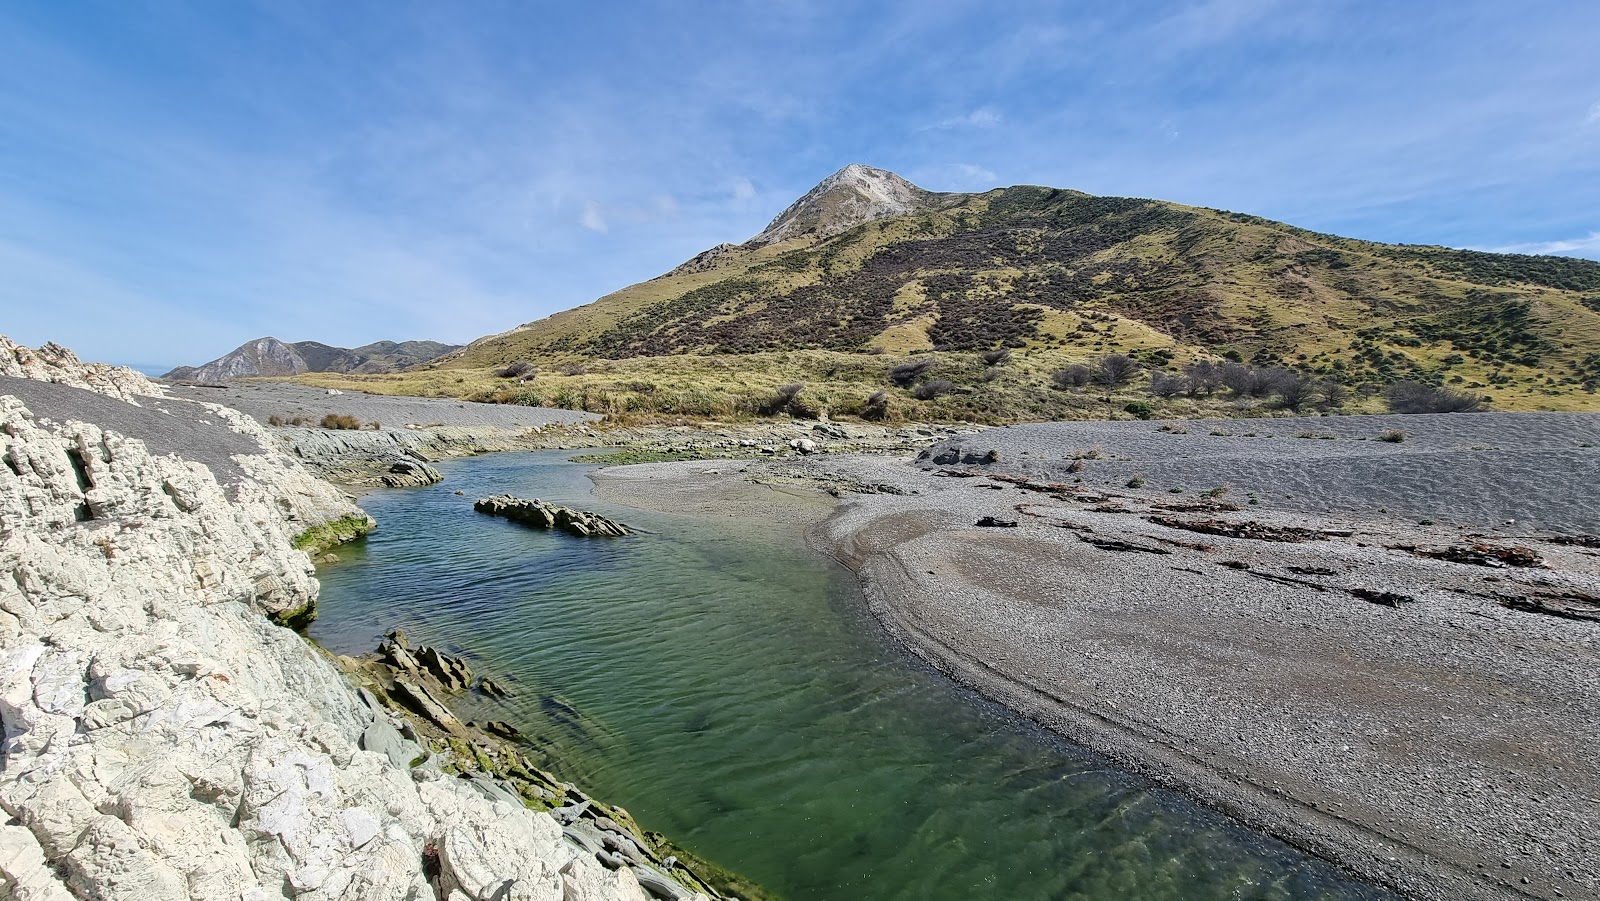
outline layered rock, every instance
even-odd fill
[[[525,737],[519,728],[501,720],[463,722],[449,707],[473,687],[473,672],[464,659],[427,646],[410,647],[403,631],[390,631],[374,654],[340,659],[362,686],[364,695],[391,699],[418,717],[396,729],[371,727],[363,737],[364,748],[385,750],[392,758],[409,759],[418,753],[439,753],[443,768],[466,777],[474,788],[491,797],[503,797],[552,813],[569,842],[583,848],[609,869],[629,869],[650,894],[663,898],[725,897],[710,879],[729,875],[670,843],[658,834],[642,830],[625,809],[607,805],[541,769],[518,750]],[[489,679],[479,679],[475,687],[482,699],[502,698],[505,693]]]
[[[27,899],[420,899],[645,898],[632,869],[607,870],[592,851],[566,839],[556,819],[433,767],[410,768],[403,745],[381,740],[400,723],[382,706],[360,696],[337,668],[296,634],[267,619],[313,606],[318,591],[308,556],[291,546],[297,533],[361,512],[278,450],[258,424],[230,410],[155,398],[127,371],[78,363],[65,351],[29,352],[5,341],[0,396],[0,706],[5,741],[0,751],[0,896]]]
[[[626,526],[596,514],[544,502],[538,499],[522,499],[508,494],[479,499],[473,509],[485,514],[502,517],[522,524],[545,529],[559,529],[585,537],[620,537],[632,534]]]
[[[420,487],[437,483],[443,480],[443,475],[435,468],[422,461],[401,459],[391,464],[388,472],[379,477],[385,487],[397,488],[406,487]]]

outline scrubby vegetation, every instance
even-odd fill
[[[1480,397],[1444,388],[1432,387],[1414,382],[1402,381],[1390,386],[1384,397],[1391,412],[1407,414],[1434,413],[1474,412],[1482,409],[1483,403]]]
[[[362,428],[361,422],[356,416],[345,414],[335,414],[331,413],[324,416],[320,422],[320,427],[324,429],[337,430],[358,430]]]

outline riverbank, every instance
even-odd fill
[[[373,395],[270,380],[246,380],[232,383],[208,385],[178,383],[167,388],[175,397],[227,405],[256,420],[296,459],[323,478],[352,492],[372,487],[404,487],[433,483],[438,476],[428,464],[442,460],[493,452],[614,447],[597,455],[596,463],[631,463],[663,460],[736,459],[835,453],[894,453],[918,450],[939,441],[983,431],[978,426],[909,424],[891,427],[865,423],[840,423],[780,418],[729,423],[686,418],[620,426],[592,413],[514,405],[478,403],[442,398]],[[327,416],[341,424],[339,428],[320,427]]]
[[[1187,444],[1196,436],[1225,443],[1207,423],[1063,424],[986,432],[977,447],[932,447],[920,464],[866,457],[757,462],[734,468],[669,463],[604,471],[595,478],[600,496],[659,509],[719,510],[737,516],[816,516],[818,500],[790,509],[776,492],[828,487],[846,498],[811,534],[818,545],[857,570],[873,612],[907,647],[956,678],[1046,726],[1286,841],[1414,897],[1433,899],[1593,897],[1600,880],[1586,847],[1600,820],[1600,779],[1588,747],[1597,710],[1594,598],[1600,591],[1594,551],[1504,526],[1527,515],[1517,484],[1547,484],[1552,472],[1587,466],[1592,420],[1571,417],[1548,423],[1523,416],[1462,422],[1407,416],[1407,441],[1372,441],[1394,425],[1351,416],[1335,420],[1347,437],[1293,437],[1329,421],[1261,423],[1234,455]],[[1321,513],[1295,508],[1298,478],[1364,467],[1411,478],[1340,482],[1313,499]],[[1536,521],[1581,524],[1593,488],[1557,477],[1559,506],[1543,500]],[[1474,545],[1531,550],[1541,567],[1472,564]],[[1458,486],[1435,494],[1429,525],[1379,512],[1374,508],[1421,509],[1436,482]],[[1166,483],[1137,471],[1181,464],[1192,487]],[[974,527],[985,516],[1016,527]],[[1497,477],[1473,482],[1479,466]]]

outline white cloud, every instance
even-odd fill
[[[930,190],[941,191],[984,191],[998,186],[1000,176],[987,168],[970,163],[956,162],[917,168],[909,172],[907,177],[915,183]]]
[[[1159,24],[1158,28],[1167,32],[1180,43],[1196,45],[1211,44],[1227,40],[1255,27],[1278,6],[1278,0],[1202,0],[1183,9]]]
[[[1541,255],[1576,256],[1583,257],[1600,258],[1600,232],[1591,232],[1587,236],[1543,242],[1526,243],[1493,248],[1493,252]]]
[[[735,179],[733,185],[732,196],[735,201],[741,202],[753,199],[757,193],[756,189],[752,181],[747,178],[742,177]]]
[[[980,128],[991,128],[1000,124],[1003,119],[1001,112],[990,106],[982,106],[968,113],[947,118],[924,128],[931,129]]]
[[[1598,101],[1589,107],[1586,120],[1587,124],[1600,124],[1600,101]]]
[[[585,204],[579,221],[583,227],[601,233],[607,232],[608,228],[603,209],[599,203],[593,200],[587,200]]]

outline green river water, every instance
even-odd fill
[[[387,629],[403,627],[414,641],[455,649],[514,692],[505,702],[476,701],[478,718],[505,718],[538,738],[529,755],[599,797],[628,808],[641,823],[791,899],[1363,899],[1389,896],[1161,789],[1010,715],[916,662],[890,641],[865,611],[850,574],[800,545],[796,530],[659,514],[604,503],[589,495],[588,467],[567,462],[565,453],[498,454],[440,464],[447,481],[427,488],[374,492],[361,501],[381,526],[370,538],[339,550],[342,561],[321,568],[322,602],[312,636],[339,653],[368,652]],[[502,491],[597,510],[650,533],[605,542],[531,530],[473,512],[472,500]]]

